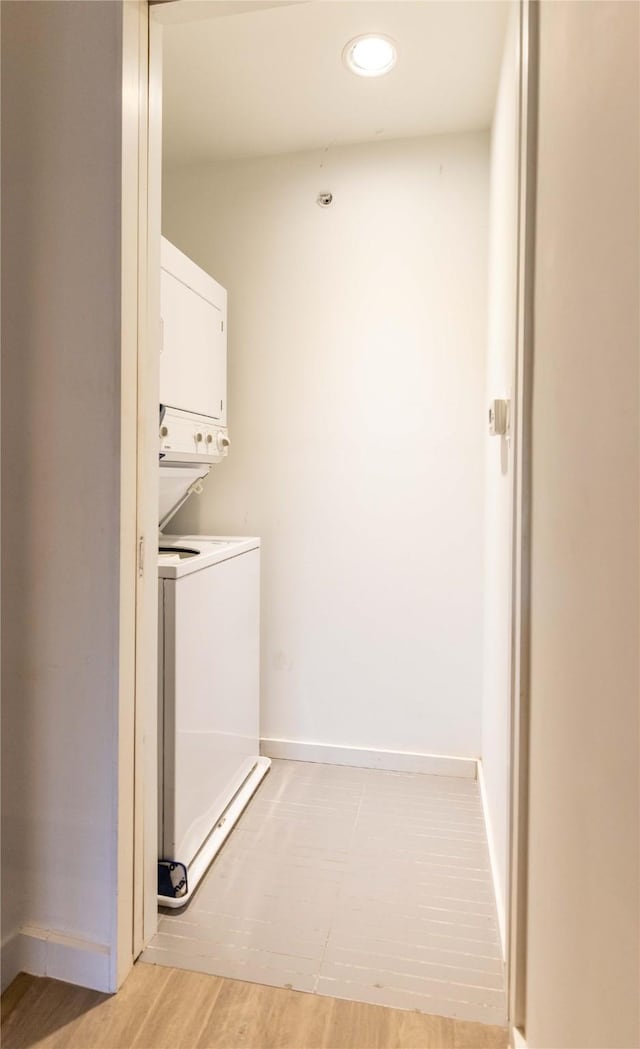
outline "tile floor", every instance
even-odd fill
[[[286,761],[276,761],[187,908],[160,914],[159,931],[142,957],[143,961],[354,1000],[492,1024],[505,1023],[504,973],[478,782],[470,780]]]

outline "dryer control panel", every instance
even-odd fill
[[[210,417],[166,406],[160,406],[159,448],[160,460],[168,462],[186,462],[219,463],[227,456],[230,445],[227,428],[220,425]]]

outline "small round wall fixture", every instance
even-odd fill
[[[397,56],[395,44],[391,38],[380,34],[363,34],[349,41],[343,50],[343,59],[348,69],[359,76],[368,77],[377,77],[388,73],[395,67]]]

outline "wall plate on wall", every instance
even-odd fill
[[[507,400],[495,399],[490,403],[489,410],[489,433],[491,436],[498,435],[504,436],[508,433],[509,421],[509,406],[510,402]]]

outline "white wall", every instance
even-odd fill
[[[22,967],[105,988],[113,982],[116,919],[118,678],[120,486],[120,257],[122,10],[121,3],[7,3],[2,10],[2,283],[3,356],[2,399],[2,863],[3,985]]]
[[[483,689],[482,700],[482,764],[486,821],[491,850],[499,918],[504,948],[506,919],[505,913],[508,864],[509,784],[509,740],[513,487],[513,447],[507,438],[491,437],[485,429],[484,604]],[[518,69],[518,11],[512,7],[507,28],[491,137],[491,180],[490,185],[488,327],[486,375],[486,406],[494,398],[513,399],[516,331],[517,247]]]
[[[541,4],[534,376],[529,891],[526,1028],[529,1047],[637,1047],[640,1043],[639,1008],[639,693],[638,661],[639,477],[639,182],[640,83],[638,74],[639,6],[615,1]]]
[[[263,539],[262,736],[302,741],[467,756],[480,752],[484,431],[484,361],[486,337],[488,135],[480,134],[379,143],[167,172],[164,187],[164,233],[229,289],[229,421],[232,446],[228,462],[216,468],[203,497],[183,511],[173,530],[259,534]],[[319,190],[332,190],[334,205],[323,211],[315,202]]]

